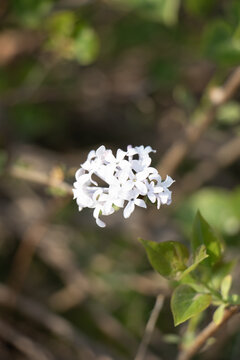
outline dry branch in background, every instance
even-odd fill
[[[163,157],[158,165],[158,169],[161,174],[166,175],[166,174],[171,175],[174,173],[182,161],[194,144],[198,142],[202,135],[215,119],[216,113],[219,106],[223,104],[233,97],[240,85],[240,67],[237,67],[232,73],[227,81],[223,87],[219,88],[212,89],[209,96],[210,104],[207,110],[202,109],[203,114],[201,118],[199,118],[197,122],[193,124],[191,123],[186,127],[184,135],[181,139],[173,144]]]
[[[26,168],[16,165],[12,165],[8,170],[8,174],[14,178],[34,183],[48,187],[53,187],[57,189],[61,190],[67,194],[65,195],[73,195],[72,190],[72,186],[63,181],[60,181],[54,177],[49,174],[44,173],[40,171],[35,170]]]
[[[15,299],[14,304],[14,309],[18,312],[36,322],[52,333],[66,340],[78,350],[79,359],[86,360],[96,360],[96,354],[94,354],[93,350],[88,347],[88,339],[75,328],[66,320],[59,316],[51,312],[43,306],[25,297],[18,295],[8,287],[0,283],[0,305],[8,308],[12,308],[13,301],[11,300]],[[95,349],[99,346],[95,344]]]
[[[208,159],[201,162],[197,166],[194,170],[189,172],[185,175],[181,181],[176,194],[175,200],[179,201],[181,198],[181,196],[192,192],[201,187],[204,183],[208,181],[216,175],[218,171],[230,165],[238,159],[240,158],[240,137],[235,137],[223,145]]]
[[[51,219],[51,218],[56,212],[60,207],[65,206],[65,202],[63,201],[58,202],[54,199],[52,199],[42,219],[36,221],[28,226],[26,230],[22,236],[22,239],[12,261],[12,265],[11,269],[9,273],[8,282],[11,287],[17,292],[20,292],[23,286],[26,277],[28,272],[31,265],[32,259],[35,253],[36,249],[44,235],[47,228],[44,226],[45,222]]]
[[[36,248],[39,244],[45,233],[47,228],[45,225],[60,208],[64,207],[72,195],[72,190],[71,186],[63,181],[64,176],[62,172],[56,171],[59,169],[54,168],[48,173],[37,170],[33,170],[32,168],[25,167],[15,164],[11,164],[7,170],[7,174],[16,179],[25,181],[45,186],[47,188],[52,188],[55,190],[60,191],[66,196],[63,198],[52,198],[48,204],[46,211],[35,221],[30,221],[25,231],[21,236],[22,240],[15,254],[13,259],[8,281],[10,285],[16,292],[20,292],[30,267]]]
[[[158,295],[152,311],[146,326],[145,331],[140,344],[136,355],[135,360],[144,360],[146,356],[147,350],[150,343],[153,332],[160,312],[162,308],[164,300],[164,296],[162,295]]]
[[[80,270],[73,252],[68,245],[61,241],[61,236],[53,236],[50,231],[50,235],[46,234],[39,245],[38,254],[44,262],[55,270],[66,285],[61,289],[49,297],[49,304],[52,310],[63,311],[67,311],[76,306],[79,306],[82,301],[88,297],[98,298],[99,295],[110,293],[111,290],[104,280],[99,277],[86,277]],[[137,346],[136,338],[113,316],[105,311],[103,306],[89,303],[87,309],[94,319],[96,324],[103,334],[118,342],[127,349],[134,353]],[[149,278],[135,274],[131,275],[121,276],[121,282],[126,287],[147,295],[153,295],[161,291],[167,294],[167,288],[161,288],[158,284],[158,279],[155,281]],[[58,239],[56,241],[49,239]]]
[[[33,360],[54,360],[54,357],[44,348],[42,346],[31,339],[20,333],[15,329],[11,327],[8,323],[2,320],[0,320],[0,338],[6,342],[14,347],[26,356],[28,359]]]

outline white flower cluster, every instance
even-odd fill
[[[90,151],[87,159],[76,172],[73,193],[80,211],[85,207],[94,209],[93,215],[98,226],[105,227],[105,223],[99,219],[99,215],[110,215],[118,208],[122,208],[125,206],[123,213],[124,218],[128,218],[134,210],[135,206],[146,207],[146,203],[144,199],[148,198],[153,203],[157,202],[157,208],[159,209],[161,204],[165,204],[169,205],[171,202],[171,192],[168,188],[174,181],[169,175],[163,182],[156,168],[150,167],[151,161],[149,154],[151,152],[156,152],[149,146],[145,147],[143,146],[133,147],[129,145],[126,151],[118,149],[115,157],[111,150],[101,146],[95,151]]]

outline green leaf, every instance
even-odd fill
[[[218,0],[185,0],[184,2],[184,6],[189,13],[192,14],[197,15],[201,15],[203,16],[207,14],[213,10],[216,4],[216,1]]]
[[[71,11],[61,11],[52,14],[47,20],[45,24],[46,29],[48,32],[48,36],[45,44],[46,50],[54,51],[58,56],[67,59],[71,59],[74,57],[73,50],[73,35],[75,28],[76,20],[76,15]]]
[[[201,213],[208,221],[215,228],[224,235],[231,236],[238,234],[240,227],[240,208],[239,204],[240,198],[240,188],[230,191],[218,188],[205,188],[198,191],[181,203],[176,212],[176,215],[187,237],[191,234],[192,226],[198,208],[201,212]]]
[[[198,293],[203,293],[208,292],[208,291],[207,287],[203,284],[196,282],[196,279],[189,273],[184,276],[182,276],[180,280],[181,284],[185,284],[189,286],[193,289]]]
[[[195,254],[194,262],[182,273],[181,278],[182,278],[197,268],[197,267],[202,261],[208,257],[210,256],[207,254],[205,245],[201,245],[197,250]]]
[[[223,280],[222,279],[221,288],[221,293],[223,297],[223,299],[226,299],[228,297],[229,291],[231,287],[232,281],[232,277],[229,273],[229,275],[225,276]]]
[[[131,10],[134,10],[139,13],[142,17],[156,21],[161,22],[168,26],[171,26],[177,23],[180,4],[180,0],[147,0],[149,1],[143,0],[113,0],[113,2],[120,7]]]
[[[145,248],[150,262],[154,269],[160,273],[161,275],[170,279],[175,279],[179,278],[180,274],[186,269],[187,265],[188,257],[189,257],[188,250],[184,245],[178,242],[172,241],[163,242],[159,243],[156,242],[139,239]]]
[[[209,255],[210,264],[212,265],[219,261],[221,257],[222,249],[221,243],[219,238],[212,228],[210,226],[202,216],[199,211],[198,211],[196,215],[193,227],[193,231],[192,240],[191,242],[194,254],[196,254],[200,246],[205,245],[206,247],[207,254]]]
[[[178,13],[180,5],[180,1],[178,0],[162,0],[163,5],[162,6],[162,11],[159,15],[162,19],[163,22],[167,25],[173,25],[177,22],[178,18]],[[155,1],[159,3],[161,2],[158,0]]]
[[[228,125],[232,125],[240,122],[240,106],[238,102],[234,101],[227,102],[229,103],[224,104],[218,108],[216,117],[219,122]]]
[[[236,263],[235,259],[230,262],[222,263],[223,262],[218,263],[214,268],[215,269],[209,269],[209,283],[215,290],[219,290],[221,286],[221,284],[225,276],[227,276],[232,270]]]
[[[205,310],[210,304],[212,299],[210,294],[202,293],[202,294],[197,292],[187,285],[180,285],[174,290],[171,301],[171,309],[173,314],[175,327],[176,326]]]
[[[213,320],[217,325],[221,323],[224,313],[224,309],[225,309],[227,305],[225,304],[221,304],[215,311],[213,315]]]
[[[58,12],[54,12],[47,20],[45,25],[47,29],[50,33],[50,36],[54,37],[55,39],[57,38],[68,37],[72,35],[76,21],[76,17],[73,11],[60,11]]]
[[[216,62],[220,64],[234,65],[239,63],[240,55],[240,45],[239,39],[234,36],[234,31],[238,30],[233,28],[231,23],[224,20],[218,20],[214,22],[210,22],[205,31],[204,38],[204,48],[205,55],[209,56],[212,59]]]
[[[96,32],[95,33],[94,29],[88,26],[81,26],[76,35],[74,39],[73,48],[73,53],[76,59],[80,64],[84,65],[88,65],[95,61],[99,51],[99,39]]]
[[[240,305],[240,295],[236,294],[233,294],[229,296],[228,299],[227,298],[229,304],[234,305]]]
[[[22,1],[16,0],[12,0],[11,3],[13,13],[16,17],[19,22],[23,25],[30,28],[35,28],[40,25],[44,18],[50,11],[54,4],[54,0],[20,0]]]

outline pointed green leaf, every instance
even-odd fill
[[[185,284],[188,285],[197,292],[200,293],[204,293],[208,291],[208,290],[205,285],[201,284],[197,282],[196,283],[196,279],[192,277],[192,275],[188,273],[180,279],[181,284]]]
[[[240,295],[236,294],[233,294],[229,296],[228,299],[227,298],[229,304],[234,305],[240,305]]]
[[[193,263],[182,273],[181,278],[182,278],[194,270],[195,270],[198,265],[205,259],[209,256],[206,252],[206,248],[205,245],[201,245],[198,249],[195,255],[195,258]]]
[[[160,273],[161,275],[170,279],[176,279],[180,276],[181,272],[185,270],[187,266],[188,256],[189,258],[188,249],[184,245],[178,242],[172,241],[163,242],[159,243],[151,241],[140,239],[141,242],[145,248],[150,262],[154,269]]]
[[[174,319],[174,324],[176,326],[196,315],[206,309],[210,305],[211,301],[211,295],[204,293],[199,293],[194,290],[190,286],[186,285],[179,285],[173,293],[171,301],[171,307]]]
[[[221,258],[222,248],[220,239],[214,231],[202,216],[199,211],[198,211],[195,218],[193,229],[192,241],[191,241],[194,254],[196,254],[198,250],[198,249],[201,245],[205,245],[206,247],[207,254],[209,255],[210,264],[212,265],[216,263]]]
[[[196,251],[194,259],[194,264],[197,263],[197,264],[199,263],[209,256],[207,253],[207,250],[205,245],[201,245]]]
[[[215,311],[213,315],[213,320],[217,325],[221,323],[224,313],[224,310],[226,306],[226,304],[221,304]]]
[[[223,299],[226,299],[228,297],[229,291],[231,287],[232,281],[232,276],[230,275],[226,275],[228,276],[225,276],[221,284],[221,293],[223,297]]]
[[[232,260],[231,262],[223,263],[221,263],[221,262],[216,265],[214,269],[210,269],[209,280],[210,285],[216,290],[219,290],[224,277],[228,275],[232,270],[236,263],[236,260]]]

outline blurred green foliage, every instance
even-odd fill
[[[209,15],[214,10],[216,6],[217,0],[197,0],[199,1],[191,0],[184,0],[184,5],[186,10],[192,15],[199,15],[203,17]]]
[[[83,65],[87,65],[93,62],[97,57],[99,49],[99,39],[95,30],[85,22],[76,16],[74,12],[68,11],[61,11],[54,14],[47,19],[46,27],[48,32],[48,41],[45,48],[55,52],[57,56],[68,59],[74,59]]]
[[[191,225],[198,208],[201,212],[218,231],[225,235],[231,236],[238,235],[240,230],[240,210],[239,206],[240,198],[240,189],[238,188],[232,191],[219,188],[205,188],[198,191],[187,199],[183,201],[177,210],[176,215],[187,234],[190,234]]]
[[[27,154],[33,158],[40,148],[52,153],[45,156],[47,175],[53,157],[71,169],[79,166],[89,149],[107,143],[112,148],[143,144],[150,145],[158,150],[154,160],[157,164],[161,157],[181,136],[186,126],[194,120],[210,86],[221,86],[240,60],[240,0],[111,0],[101,1],[89,0],[79,1],[57,0],[3,0],[0,5],[0,96],[0,176],[5,172],[9,151],[21,152],[21,145],[29,144],[34,149]],[[118,351],[128,359],[134,359],[137,345],[131,347],[105,331],[95,312],[99,309],[118,321],[122,328],[132,334],[135,342],[139,343],[154,302],[153,295],[160,290],[140,281],[138,276],[152,276],[151,269],[136,238],[142,229],[154,240],[161,241],[170,235],[184,242],[192,231],[192,223],[198,208],[207,220],[234,250],[234,255],[239,251],[240,217],[239,161],[218,173],[199,189],[182,200],[175,208],[168,207],[169,212],[146,212],[146,218],[137,217],[123,224],[119,218],[104,233],[97,229],[87,210],[79,214],[74,203],[66,204],[50,218],[48,226],[59,226],[59,247],[66,247],[73,257],[74,263],[89,281],[94,290],[81,302],[61,314],[91,338],[99,338],[103,344]],[[49,208],[49,199],[58,202],[62,193],[55,187],[29,189],[16,180],[2,187],[0,227],[3,239],[0,243],[1,281],[8,279],[13,257],[23,236],[18,231],[18,217],[21,229],[32,225],[31,220],[22,217],[21,198],[39,200],[36,213]],[[199,163],[209,158],[219,146],[239,135],[240,108],[238,92],[235,98],[218,108],[215,122],[199,142],[197,148],[188,153],[176,176],[176,189],[183,177]],[[40,300],[63,288],[65,272],[55,268],[36,255],[23,291]],[[158,329],[176,342],[180,340],[173,326],[169,304],[167,299],[157,325]],[[219,289],[224,278],[234,265],[230,253],[228,262],[221,266],[216,265],[211,282],[214,288]],[[165,360],[176,357],[177,347],[153,343],[150,350]],[[206,249],[201,247],[191,260],[187,271],[192,273],[206,258]],[[170,294],[159,276],[160,288]],[[61,244],[61,235],[66,226],[67,235]],[[176,259],[176,268],[186,266]],[[189,302],[194,294],[190,291]],[[172,245],[168,251],[175,252]],[[221,308],[215,317],[221,315]],[[169,271],[169,260],[166,267]]]
[[[154,21],[162,22],[167,25],[172,25],[176,23],[178,19],[178,12],[180,5],[180,0],[128,0],[111,0],[112,2],[117,4],[118,6],[125,7],[125,9],[135,10],[139,15]]]
[[[41,26],[42,22],[49,13],[52,8],[54,4],[54,0],[42,0],[38,1],[30,0],[12,0],[11,5],[12,15],[15,20],[25,27],[34,28]]]
[[[240,105],[238,102],[234,101],[229,101],[227,104],[223,105],[218,109],[217,120],[221,123],[227,125],[239,124],[240,120]]]

